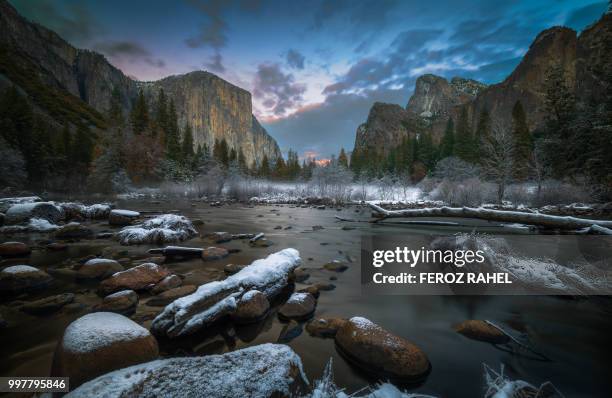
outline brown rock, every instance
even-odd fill
[[[302,268],[298,268],[294,270],[293,275],[295,282],[301,283],[306,281],[310,276],[310,274],[303,269]]]
[[[309,318],[314,313],[316,306],[316,300],[313,295],[306,293],[293,293],[285,304],[281,306],[278,312],[279,316],[283,319],[292,319],[301,320]]]
[[[471,339],[496,344],[501,344],[509,342],[509,337],[497,328],[481,320],[467,320],[455,326],[455,331]]]
[[[25,256],[29,255],[31,251],[29,247],[25,244],[21,242],[5,242],[0,244],[0,257],[16,257]]]
[[[45,272],[29,265],[15,265],[3,269],[0,273],[0,295],[5,294],[16,294],[45,287],[51,282],[52,278]]]
[[[163,279],[154,286],[151,291],[152,294],[158,294],[171,289],[178,287],[182,285],[182,279],[178,275],[170,275]]]
[[[150,285],[155,284],[170,274],[170,272],[165,268],[159,265],[151,263],[145,263],[124,271],[117,272],[108,278],[102,281],[99,287],[99,292],[105,295],[118,291],[129,289],[138,291],[146,288]]]
[[[250,290],[243,295],[237,305],[237,310],[231,315],[234,322],[239,324],[252,323],[256,322],[264,318],[270,308],[270,304],[265,294],[257,290]]]
[[[147,301],[145,305],[152,306],[165,306],[177,299],[191,294],[197,290],[197,287],[194,285],[185,285],[183,286],[177,287],[163,292],[152,298]]]
[[[232,275],[238,272],[244,268],[246,267],[246,265],[228,264],[224,266],[224,272],[228,275]]]
[[[314,319],[307,323],[306,328],[307,332],[312,336],[319,337],[331,337],[335,336],[340,327],[342,327],[347,321],[346,319],[333,317],[324,317],[320,318]]]
[[[159,354],[157,342],[153,336],[148,331],[131,320],[119,314],[107,312],[98,312],[83,316],[73,322],[66,328],[55,352],[50,376],[59,377],[70,377],[70,384],[71,390],[86,382],[111,371],[156,359]]]
[[[228,242],[232,240],[232,234],[231,234],[227,232],[214,232],[207,235],[206,238],[216,243],[221,243]]]
[[[70,223],[62,226],[53,233],[53,236],[57,239],[65,240],[74,239],[81,239],[92,238],[94,234],[93,230],[80,224],[75,222]]]
[[[124,267],[118,262],[111,259],[95,258],[87,261],[77,270],[76,277],[78,279],[104,279],[116,273],[124,270]]]
[[[46,249],[50,251],[62,251],[67,249],[69,247],[65,244],[54,242],[45,246]]]
[[[128,225],[140,217],[140,213],[138,212],[127,210],[123,210],[115,209],[110,212],[108,221],[110,225],[123,226]]]
[[[130,315],[134,313],[138,304],[139,298],[137,293],[132,290],[123,290],[106,296],[100,304],[93,307],[94,311],[101,312],[112,312],[126,315]]]
[[[381,327],[364,318],[358,317],[353,317],[342,325],[338,330],[335,337],[336,347],[346,358],[357,366],[368,372],[380,377],[387,377],[395,380],[408,382],[422,380],[428,373],[431,367],[428,359],[424,352],[412,343],[398,336],[392,334]]]
[[[338,260],[335,260],[325,264],[323,267],[324,269],[335,272],[343,272],[348,269],[348,266],[344,263],[343,262]]]
[[[208,247],[202,251],[201,258],[205,261],[212,261],[221,259],[229,255],[229,253],[227,249],[216,247]]]
[[[75,295],[71,293],[66,293],[48,297],[41,299],[29,302],[23,305],[20,309],[22,311],[34,315],[42,315],[49,314],[55,312],[59,310],[66,305],[71,303],[74,301]]]

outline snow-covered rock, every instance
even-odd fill
[[[184,398],[200,397],[215,398],[243,397],[258,398],[298,396],[306,391],[308,383],[303,371],[301,359],[289,346],[275,344],[263,344],[223,354],[197,357],[163,359],[119,370],[100,377],[85,384],[68,394],[66,398],[93,397],[107,398],[136,396],[151,397]]]
[[[110,225],[116,225],[120,226],[129,225],[133,221],[140,217],[140,213],[135,211],[126,210],[120,209],[115,209],[110,211],[108,220]]]
[[[27,265],[13,265],[15,266],[10,266],[0,271],[0,295],[5,294],[19,294],[24,292],[41,288],[46,286],[51,282],[52,278],[45,272],[35,267]]]
[[[183,241],[195,236],[197,232],[193,225],[186,217],[173,214],[164,214],[133,226],[124,227],[117,235],[120,243],[124,245],[149,243],[156,244]]]
[[[117,272],[101,282],[98,291],[105,295],[122,290],[133,290],[137,291],[150,287],[171,274],[165,267],[152,263],[145,263],[124,271]]]
[[[139,300],[138,294],[132,290],[123,290],[106,296],[100,304],[94,306],[94,311],[105,312],[112,312],[126,315],[130,315],[134,313],[138,304]]]
[[[44,219],[54,224],[61,220],[63,216],[62,210],[52,202],[32,202],[28,203],[13,204],[6,212],[6,224],[17,224],[28,221],[33,218]]]
[[[314,312],[317,304],[316,300],[312,294],[296,292],[292,294],[285,304],[281,306],[278,312],[279,316],[284,319],[292,319],[301,320],[309,318]]]
[[[289,248],[270,255],[264,259],[257,260],[237,273],[221,281],[215,281],[200,286],[196,292],[188,296],[180,298],[167,306],[153,321],[151,330],[155,334],[173,338],[192,333],[213,323],[223,316],[235,312],[237,308],[236,301],[246,292],[250,290],[257,290],[263,293],[269,300],[277,295],[288,285],[291,272],[299,266],[301,260],[297,250]]]
[[[66,219],[68,220],[76,218],[91,219],[104,219],[108,218],[111,211],[111,206],[108,204],[102,204],[84,205],[80,203],[72,202],[63,202],[57,204],[62,210]]]
[[[30,196],[28,197],[14,197],[0,198],[0,212],[5,213],[12,205],[19,204],[39,202],[43,200],[37,196]]]
[[[123,271],[124,269],[122,265],[116,261],[111,259],[97,258],[87,260],[76,272],[75,277],[78,279],[103,279],[112,275],[117,272]]]
[[[155,359],[159,354],[157,342],[149,331],[122,315],[109,312],[97,312],[82,316],[73,322],[66,328],[55,352],[51,373],[52,376],[70,377],[71,390],[84,382],[111,371]]]

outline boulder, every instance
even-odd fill
[[[12,205],[5,214],[6,218],[6,224],[16,224],[28,221],[33,218],[44,219],[54,224],[61,220],[63,216],[61,209],[51,202],[32,202],[30,203],[21,203]]]
[[[415,345],[407,340],[393,334],[367,319],[360,317],[353,317],[342,325],[337,331],[335,338],[336,346],[341,354],[356,366],[373,375],[403,382],[416,382],[424,379],[431,369],[430,363],[425,353]]]
[[[228,264],[224,266],[224,270],[225,274],[230,275],[232,275],[238,272],[244,268],[246,267],[246,265]]]
[[[158,294],[168,290],[173,289],[182,285],[182,279],[177,275],[173,274],[166,277],[159,282],[152,288],[151,293],[154,294]]]
[[[139,298],[137,293],[132,290],[123,290],[106,296],[100,304],[94,306],[93,310],[99,312],[112,312],[126,315],[130,315],[134,313],[138,304]]]
[[[159,356],[158,343],[149,331],[122,315],[108,312],[97,312],[82,316],[70,324],[66,329],[55,351],[51,371],[51,377],[69,377],[71,390],[87,381],[114,370],[153,360]]]
[[[76,222],[72,222],[58,228],[52,235],[57,239],[65,240],[76,239],[82,239],[93,238],[94,234],[93,230],[80,224]]]
[[[197,235],[197,231],[186,217],[174,214],[163,214],[153,218],[149,219],[141,223],[124,227],[116,236],[122,245],[142,244],[146,243],[155,244],[160,244],[183,241]]]
[[[232,240],[232,234],[231,234],[227,232],[214,232],[207,235],[206,236],[207,239],[218,244],[228,242]]]
[[[269,301],[263,293],[257,290],[250,290],[243,295],[238,302],[236,311],[232,315],[233,321],[238,324],[244,324],[257,322],[264,318],[268,312],[270,305]]]
[[[335,272],[343,272],[348,269],[348,265],[347,265],[343,262],[338,260],[334,260],[325,264],[323,267],[324,269]]]
[[[212,261],[221,259],[228,256],[229,254],[228,250],[223,248],[215,247],[208,247],[202,251],[201,258],[205,261]]]
[[[19,242],[5,242],[0,244],[0,257],[15,257],[26,256],[30,254],[31,250],[25,243]]]
[[[136,291],[146,289],[149,285],[156,284],[171,273],[165,268],[159,265],[152,263],[145,263],[124,271],[122,271],[115,273],[108,278],[102,281],[99,287],[99,292],[105,295],[119,291],[129,289]]]
[[[17,294],[45,287],[51,282],[52,278],[45,272],[37,268],[27,265],[14,265],[3,269],[0,273],[0,295],[5,294]]]
[[[135,211],[116,209],[110,211],[108,220],[110,225],[123,226],[128,225],[140,217],[140,213]]]
[[[471,339],[496,344],[501,344],[509,342],[510,338],[499,329],[484,321],[480,320],[467,320],[455,326],[455,331]]]
[[[281,318],[286,319],[292,319],[301,320],[309,318],[314,313],[316,306],[316,299],[309,293],[293,293],[284,305],[280,307],[278,313]]]
[[[104,279],[116,273],[124,270],[124,267],[118,262],[111,259],[95,258],[87,261],[78,269],[75,275],[77,279]]]
[[[71,303],[74,301],[75,295],[71,293],[65,293],[63,294],[56,295],[25,303],[24,305],[20,307],[20,310],[29,314],[36,315],[44,315],[52,313],[57,311],[61,309],[66,305]]]
[[[161,397],[174,398],[195,397],[218,398],[241,397],[274,398],[302,396],[309,391],[308,382],[304,374],[301,359],[288,345],[262,344],[218,355],[209,355],[201,357],[188,357],[163,359],[115,371],[97,378],[70,392],[65,398],[114,397]]]
[[[195,285],[185,285],[183,286],[177,287],[163,292],[153,297],[146,302],[146,305],[151,306],[156,306],[158,307],[167,305],[179,298],[186,296],[195,292],[197,288]]]
[[[323,317],[321,318],[313,319],[307,323],[306,328],[307,332],[312,336],[319,337],[331,337],[335,336],[337,332],[347,321],[346,319],[334,317]]]

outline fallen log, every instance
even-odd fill
[[[507,211],[464,207],[460,208],[446,207],[416,209],[394,210],[387,210],[379,206],[372,203],[368,203],[369,207],[373,209],[376,213],[378,221],[390,218],[419,217],[451,217],[480,219],[490,221],[526,224],[555,229],[575,230],[583,228],[589,228],[594,225],[606,228],[612,228],[612,221],[585,219],[568,216],[558,216],[536,213],[528,213],[516,211]]]
[[[175,246],[168,246],[164,248],[159,248],[149,249],[148,252],[150,254],[161,254],[165,256],[183,256],[200,257],[204,249],[202,248],[185,247]]]

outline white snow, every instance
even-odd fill
[[[163,214],[136,225],[124,227],[117,235],[120,243],[124,245],[148,243],[156,243],[158,244],[170,242],[184,241],[196,235],[197,231],[191,222],[186,217],[173,214]]]
[[[200,397],[215,398],[241,397],[262,398],[273,396],[292,396],[291,387],[299,381],[307,385],[300,357],[289,346],[276,344],[264,344],[218,355],[163,359],[133,366],[106,374],[86,383],[65,396],[68,398],[95,397],[103,398],[137,396],[149,397],[192,398]]]
[[[47,216],[52,218],[52,221],[56,221],[61,218],[62,210],[56,206],[54,202],[29,202],[25,203],[13,204],[6,212],[7,222],[15,224],[26,221],[32,217],[36,217]]]
[[[264,259],[257,260],[237,273],[221,281],[215,281],[202,285],[192,294],[178,299],[171,303],[153,320],[152,327],[156,332],[167,333],[177,336],[190,333],[203,326],[202,320],[212,319],[211,315],[219,316],[219,310],[231,311],[236,298],[242,293],[255,289],[260,291],[270,298],[279,293],[288,283],[289,274],[300,265],[300,259],[299,252],[295,249],[289,248],[269,255]],[[213,306],[227,298],[229,300],[210,312]],[[191,318],[200,316],[196,323],[188,324]]]
[[[128,318],[119,314],[107,312],[97,312],[82,316],[70,324],[65,330],[62,342],[63,348],[69,352],[78,353],[82,353],[91,352],[117,342],[128,341],[149,336],[149,331]]]
[[[136,211],[127,210],[119,209],[115,209],[110,212],[113,214],[114,214],[126,217],[139,217],[140,215],[140,213]]]
[[[123,290],[109,295],[105,297],[105,299],[108,298],[112,298],[112,299],[126,296],[130,296],[134,294],[135,294],[134,290]]]
[[[10,266],[6,268],[5,268],[1,271],[0,272],[7,274],[20,274],[25,273],[38,272],[39,270],[40,269],[27,265],[13,265],[15,266]]]
[[[297,303],[301,303],[305,301],[310,295],[309,293],[303,293],[295,292],[297,293],[293,293],[287,301],[287,304]]]
[[[84,205],[80,203],[72,202],[62,202],[57,204],[64,212],[68,212],[75,213],[83,217],[93,219],[100,219],[107,218],[111,211],[111,206],[107,204],[102,204]]]
[[[53,231],[59,228],[60,227],[52,223],[45,219],[39,218],[32,218],[29,222],[27,228],[32,231],[36,231],[43,232]]]
[[[40,202],[43,200],[37,196],[31,196],[29,197],[12,197],[0,198],[0,212],[4,212],[13,205],[16,204],[31,203],[36,202]]]
[[[248,301],[254,298],[255,296],[256,295],[261,293],[261,292],[255,289],[254,289],[246,292],[241,298],[241,300]]]

